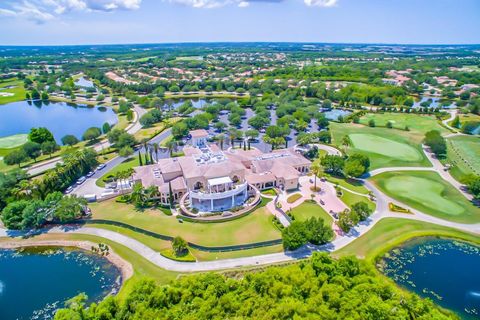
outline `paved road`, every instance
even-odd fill
[[[61,156],[56,158],[52,159],[31,166],[27,169],[27,173],[31,175],[35,175],[40,174],[50,169],[54,168],[57,164],[62,162]],[[142,128],[138,120],[144,114],[149,111],[136,105],[134,108],[134,118],[132,124],[126,127],[126,131],[131,134],[138,132]],[[110,143],[105,139],[92,146],[94,150],[98,152],[109,147]]]

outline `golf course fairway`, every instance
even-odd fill
[[[452,186],[445,181],[435,172],[419,171],[389,172],[380,174],[372,178],[372,181],[387,195],[413,208],[421,211],[427,214],[443,219],[461,223],[476,223],[480,222],[480,209],[476,207],[471,203],[458,191]]]
[[[418,150],[409,145],[379,136],[378,135],[358,133],[354,133],[349,135],[355,148],[366,152],[378,154],[382,156],[394,158],[401,161],[411,162],[420,161],[422,160],[422,156]]]

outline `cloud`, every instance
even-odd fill
[[[243,8],[247,7],[251,4],[249,2],[245,1],[241,1],[238,5],[238,7]]]
[[[337,5],[338,0],[304,0],[304,2],[307,6],[326,7],[333,7]]]
[[[17,3],[11,3],[8,8],[0,8],[0,16],[21,18],[33,21],[40,24],[53,19],[68,12],[77,11],[83,12],[103,11],[108,12],[118,10],[135,10],[140,8],[142,0],[24,0]]]

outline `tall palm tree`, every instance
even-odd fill
[[[349,135],[345,135],[342,139],[341,143],[344,147],[345,152],[347,151],[348,147],[352,146],[352,141]]]
[[[310,169],[314,176],[314,190],[317,191],[317,175],[319,175],[322,169],[320,162],[320,159],[316,159],[312,164]]]
[[[174,139],[170,139],[172,140],[167,141],[166,146],[169,152],[169,156],[172,157],[172,152],[176,149],[177,145],[177,143]]]
[[[156,160],[158,163],[158,157],[159,145],[158,143],[154,143],[152,144],[155,155]]]

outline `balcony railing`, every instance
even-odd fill
[[[207,193],[199,191],[190,191],[190,196],[193,198],[201,200],[210,200],[221,199],[233,196],[238,194],[246,190],[248,186],[247,182],[241,184],[235,185],[232,189],[221,192]]]

